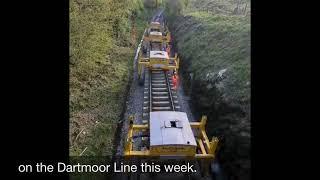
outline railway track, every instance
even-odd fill
[[[139,113],[139,119],[134,122],[134,116],[130,116],[129,127],[125,144],[124,151],[125,157],[130,158],[141,157],[138,162],[145,161],[143,158],[156,157],[155,161],[166,162],[166,157],[170,158],[179,156],[182,163],[186,164],[188,161],[183,157],[193,157],[197,160],[204,160],[199,164],[195,162],[199,173],[195,176],[207,174],[210,166],[209,162],[214,160],[218,139],[213,137],[211,141],[209,140],[205,130],[207,120],[207,116],[202,116],[201,120],[197,122],[189,122],[185,106],[185,102],[181,98],[181,104],[183,108],[180,107],[180,103],[176,86],[177,84],[177,78],[173,77],[173,72],[178,71],[180,59],[177,54],[171,51],[171,35],[166,25],[163,15],[163,10],[160,10],[153,18],[148,28],[146,29],[138,49],[135,58],[137,64],[138,78],[140,87],[139,95],[139,99],[143,99],[143,107],[135,105],[135,109],[139,109],[135,113]],[[191,178],[191,174],[180,174],[181,176]],[[133,174],[132,178],[136,175],[139,180],[140,174]],[[142,179],[149,179],[142,174]],[[160,173],[161,179],[165,173]],[[141,107],[142,109],[142,119],[141,116]],[[137,100],[140,105],[141,101]]]
[[[144,94],[143,118],[142,122],[144,123],[142,124],[147,124],[149,119],[150,112],[159,111],[180,111],[181,108],[180,108],[178,100],[177,93],[172,82],[172,75],[170,71],[156,70],[150,70],[146,69],[145,75]]]

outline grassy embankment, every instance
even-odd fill
[[[145,9],[141,0],[96,0],[92,1],[84,0],[71,0],[70,5],[70,110],[70,156],[86,155],[95,156],[109,155],[113,153],[114,138],[125,102],[127,86],[132,74],[132,64],[134,55],[134,51],[146,25],[147,20],[150,16],[151,12]],[[133,33],[133,23],[135,23],[136,31]],[[135,22],[132,21],[132,16],[135,16]]]
[[[250,4],[244,0],[241,5],[236,3],[239,1],[220,1],[202,0],[196,1],[177,0],[170,1],[171,5],[168,10],[171,20],[171,26],[173,33],[176,47],[181,57],[181,70],[185,83],[185,90],[190,93],[192,106],[198,115],[204,114],[208,115],[208,121],[207,130],[211,136],[214,135],[220,136],[222,140],[219,152],[219,158],[221,163],[228,175],[237,177],[241,179],[247,179],[250,174],[250,97],[250,18],[248,13],[250,10]],[[191,73],[194,79],[189,78]]]

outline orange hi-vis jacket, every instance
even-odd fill
[[[166,51],[168,54],[169,57],[170,55],[170,46],[167,46]]]
[[[177,75],[173,75],[172,79],[173,85],[173,87],[176,91],[178,87],[178,81],[179,83],[178,78],[178,76]]]

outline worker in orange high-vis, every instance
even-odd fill
[[[167,51],[169,58],[170,56],[170,45],[168,45],[166,49],[166,53]]]
[[[174,71],[173,74],[172,79],[173,85],[173,89],[175,90],[179,89],[178,88],[179,79],[176,71]]]

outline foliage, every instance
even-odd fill
[[[250,5],[251,5],[249,0],[190,0],[190,6],[188,6],[188,10],[191,11],[202,11],[210,13],[218,14],[233,15],[247,15],[250,11]]]
[[[250,93],[250,25],[248,19],[242,17],[236,16],[213,15],[202,12],[187,13],[185,17],[180,17],[179,21],[184,23],[175,26],[177,46],[180,54],[182,54],[183,58],[184,71],[194,74],[194,80],[204,81],[208,87],[209,90],[217,84],[220,91],[224,92],[224,96],[230,100],[239,103],[243,101],[248,101]],[[223,70],[226,69],[222,77],[218,76],[219,71]],[[209,96],[205,100],[212,101]],[[212,105],[208,104],[209,108]]]
[[[183,8],[182,14],[174,14],[170,16],[170,23],[175,43],[175,46],[181,58],[181,66],[180,71],[183,77],[185,89],[191,97],[191,102],[196,116],[207,115],[208,117],[207,131],[209,136],[217,136],[221,139],[218,157],[220,163],[228,175],[235,176],[240,179],[249,179],[250,173],[250,101],[250,86],[251,82],[250,75],[250,18],[245,14],[233,11],[238,6],[239,9],[241,1],[221,0],[192,0],[188,6]],[[248,4],[246,11],[250,11],[250,4]]]
[[[176,16],[181,14],[183,10],[184,7],[183,0],[165,0],[164,6],[165,4],[166,14],[169,16]]]
[[[142,0],[70,0],[70,155],[78,155],[83,152],[84,155],[105,155],[112,154],[114,141],[113,140],[117,125],[117,123],[120,119],[124,104],[126,91],[132,70],[132,61],[134,54],[134,50],[136,45],[131,43],[132,28],[139,24],[142,28],[137,28],[138,35],[142,33],[145,19],[140,18],[146,16],[143,5]],[[132,16],[136,17],[133,23]]]

